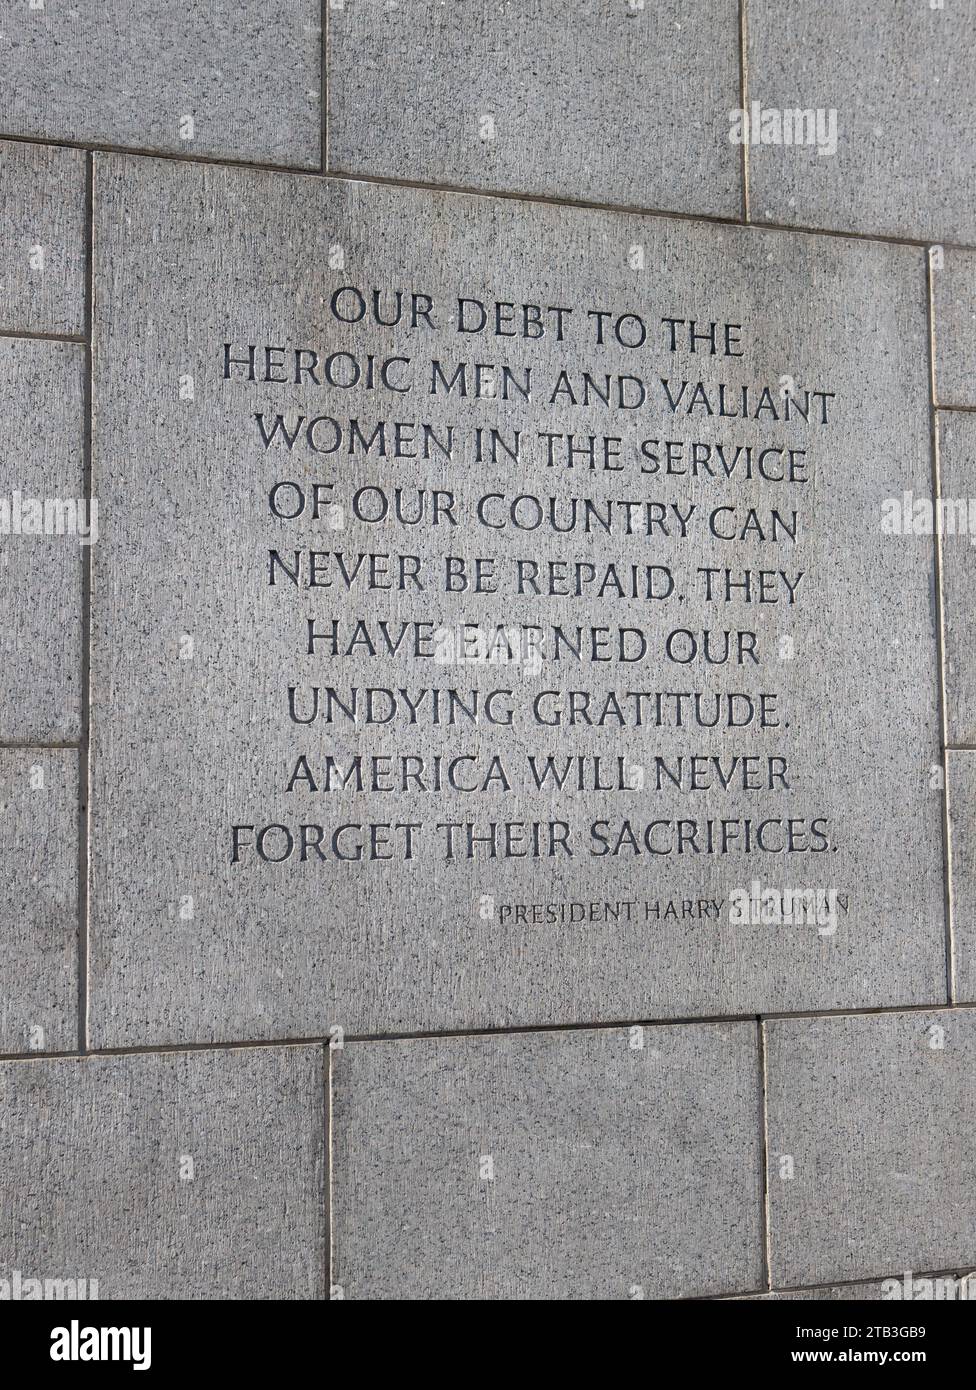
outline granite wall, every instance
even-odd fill
[[[414,0],[220,0],[204,5],[9,0],[0,19],[0,1053],[0,1297],[353,1299],[881,1298],[976,1267],[976,671],[971,594],[976,567],[976,103],[971,82],[976,0],[588,0],[440,4]]]

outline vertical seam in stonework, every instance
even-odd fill
[[[739,64],[740,86],[740,106],[743,113],[748,113],[748,66],[747,43],[747,0],[739,0]],[[750,223],[749,160],[749,140],[744,138],[741,145],[742,217],[745,224]]]
[[[328,20],[329,0],[321,0],[321,13],[319,51],[320,61],[320,168],[322,175],[328,172],[328,82],[329,60],[328,29]]]
[[[89,1007],[88,969],[89,963],[89,861],[90,782],[90,678],[92,546],[84,546],[82,550],[82,595],[81,718],[78,769],[78,1048],[83,1055],[89,1051],[88,1015]],[[86,225],[85,252],[85,302],[84,307],[85,361],[83,439],[83,490],[90,516],[92,508],[93,367],[94,263],[94,155],[88,150],[86,157],[85,219]]]
[[[942,804],[946,994],[948,1004],[954,1003],[954,941],[952,911],[951,863],[951,834],[948,810],[949,790],[948,721],[945,661],[945,631],[943,593],[942,539],[938,527],[933,527],[933,543],[937,677],[943,773]],[[930,250],[925,257],[926,308],[928,324],[930,446],[931,455],[933,507],[937,508],[941,495],[940,463],[936,376],[936,336],[932,258]]]
[[[762,1017],[757,1017],[758,1060],[759,1065],[761,1141],[761,1195],[763,1248],[762,1252],[763,1278],[766,1290],[771,1290],[771,1229],[769,1205],[769,1145],[767,1065],[765,1033],[765,1023]]]
[[[325,1154],[326,1168],[325,1200],[326,1204],[326,1250],[325,1254],[326,1298],[331,1300],[335,1277],[334,1262],[334,1253],[333,1152],[333,1072],[332,1049],[328,1041],[324,1044],[325,1062],[326,1107],[325,1112],[326,1136],[326,1150]]]

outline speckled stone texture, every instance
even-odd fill
[[[85,155],[81,151],[0,140],[0,331],[79,335],[84,331],[85,211]]]
[[[107,520],[93,559],[92,1029],[97,1047],[322,1036],[333,1026],[373,1034],[941,1002],[944,998],[942,798],[927,770],[940,761],[932,545],[883,533],[884,500],[931,487],[924,254],[920,249],[110,155],[96,157],[95,487]],[[612,690],[774,693],[781,727],[740,729],[532,721],[536,694],[591,688],[600,709]],[[591,498],[594,507],[636,498],[698,509],[686,540],[624,527],[573,533],[478,526],[477,505],[484,495]],[[313,691],[404,690],[512,691],[512,726],[396,719],[297,723],[289,714],[288,687],[306,719]],[[250,381],[223,366],[227,341],[318,351],[409,357],[413,392]],[[593,342],[592,305],[656,315],[700,313],[743,326],[742,361],[667,349],[660,334],[640,352]],[[808,483],[679,474],[638,470],[639,439],[802,449]],[[678,579],[671,602],[517,592],[514,559],[564,567],[585,557],[626,567],[669,560]],[[356,584],[269,583],[270,550],[418,554],[426,567],[423,593]],[[726,382],[734,414],[744,385],[778,399],[782,379],[833,394],[828,425],[761,421],[668,407],[660,380]],[[542,822],[554,816],[569,827],[575,854],[514,857],[448,856],[441,822]],[[460,334],[450,325],[458,294],[574,308],[563,342]],[[668,789],[652,785],[656,756],[787,755],[789,786]],[[463,621],[494,633],[500,624],[549,625],[545,661],[465,662],[412,639],[416,621],[448,634]],[[757,881],[780,890],[818,887],[841,895],[834,930],[729,921],[730,892]],[[799,821],[798,850],[785,854],[785,830],[765,854],[704,852],[678,854],[673,818],[755,820]],[[434,325],[340,323],[329,311],[335,289],[352,285],[425,291],[435,303]],[[349,452],[350,420],[455,424],[455,458],[407,457]],[[430,360],[530,365],[534,399],[428,394]],[[454,492],[457,526],[370,525],[353,510],[360,487]],[[705,602],[696,565],[804,572],[798,603]],[[595,793],[535,791],[527,757],[602,756],[604,772],[626,757],[647,780]],[[756,632],[760,661],[692,668],[665,658],[666,633],[686,625]],[[648,635],[645,661],[551,660],[553,623],[588,629],[639,626]],[[639,412],[570,403],[555,387],[561,370],[641,375],[649,396]],[[233,864],[233,826],[322,826],[324,853],[272,864],[247,851]],[[538,430],[622,436],[622,471],[547,466]],[[255,416],[335,417],[346,440],[337,456],[262,442]],[[331,482],[343,524],[273,517],[268,497],[279,480]],[[388,839],[382,858],[340,859],[330,848],[337,825],[419,823],[414,857]],[[442,577],[446,554],[492,557],[498,593],[446,593]],[[425,781],[372,792],[370,758],[425,757]],[[524,458],[474,464],[474,427],[525,433]],[[476,756],[478,792],[434,788],[431,757]],[[752,509],[767,525],[732,544],[709,534],[704,518],[731,504],[740,536]],[[364,758],[363,784],[324,788],[324,756]],[[511,790],[480,789],[490,753],[508,761]],[[795,542],[770,544],[771,509],[799,517]],[[664,852],[647,852],[646,825],[659,816],[672,825]],[[666,288],[627,259],[638,243],[649,267],[668,267]],[[517,907],[553,904],[565,917],[519,920]],[[308,653],[308,619],[338,640]],[[320,776],[286,788],[300,754]],[[570,905],[593,903],[599,912],[581,924]],[[828,848],[811,852],[820,819]],[[388,655],[379,623],[401,644]]]
[[[0,895],[0,1052],[71,1051],[78,1043],[78,757],[70,750],[0,748],[0,837],[3,889]]]
[[[949,745],[976,746],[976,612],[972,603],[976,580],[976,414],[940,411],[938,417],[940,464],[940,493],[949,526],[941,535],[943,619],[947,741]]]
[[[740,216],[742,203],[741,150],[729,143],[729,111],[739,103],[739,10],[734,0],[655,0],[643,6],[592,0],[569,15],[561,0],[501,0],[485,5],[428,4],[425,0],[358,0],[329,12],[329,168],[408,180],[717,215]]]
[[[971,1141],[973,1120],[973,1070],[976,1065],[976,1012],[936,1010],[813,1019],[774,1020],[766,1025],[769,1214],[772,1281],[774,1285],[805,1285],[891,1276],[891,1272],[967,1268],[976,1266],[976,1162]]]
[[[210,0],[170,6],[154,0],[128,0],[123,6],[103,0],[71,6],[57,2],[30,8],[26,2],[6,9],[0,34],[0,134],[283,164],[298,167],[319,167],[321,147],[321,6],[318,0],[277,0],[272,7],[255,0]]]
[[[952,906],[953,968],[955,998],[963,1002],[976,1002],[976,751],[948,751],[947,756],[947,782],[950,846],[950,873]]]
[[[936,399],[943,405],[976,406],[976,252],[942,249],[940,266],[932,268],[932,291],[934,327]]]
[[[0,741],[57,743],[78,740],[80,730],[82,619],[82,546],[78,534],[68,534],[68,512],[48,510],[53,534],[24,534],[35,503],[75,502],[84,498],[83,435],[85,350],[81,345],[0,338],[0,611]],[[74,517],[87,527],[89,512],[75,510]],[[63,534],[56,534],[59,515],[63,518]]]
[[[0,1062],[0,1164],[4,1185],[3,1216],[0,1220],[0,1279],[19,1269],[22,1277],[97,1279],[101,1299],[321,1299],[325,1276],[324,1089],[322,1049],[309,1047]]]
[[[663,1027],[353,1044],[333,1053],[333,1279],[347,1299],[633,1299],[715,1293],[756,1287],[761,1277],[760,1090],[755,1026],[744,1023]]]
[[[753,219],[834,230],[973,243],[976,239],[976,183],[973,178],[972,151],[976,136],[976,102],[972,80],[973,31],[976,24],[975,0],[949,0],[939,9],[923,0],[884,0],[868,5],[835,0],[803,5],[793,0],[747,0],[748,97],[766,109],[836,111],[838,142],[836,154],[820,156],[816,145],[756,144],[749,149],[750,204]]]

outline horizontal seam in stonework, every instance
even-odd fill
[[[84,336],[66,333],[62,334],[50,332],[36,332],[6,328],[0,328],[0,338],[33,341],[70,343],[83,346],[87,345],[87,340]]]
[[[222,155],[186,154],[131,145],[117,145],[105,142],[90,142],[6,133],[0,130],[0,142],[15,143],[44,148],[66,149],[81,152],[128,155],[180,162],[252,169],[268,172],[322,176],[319,166],[279,164],[273,162],[253,161]]]
[[[51,751],[80,751],[80,742],[49,742],[25,740],[14,740],[10,741],[0,740],[0,750]]]
[[[380,187],[396,188],[525,203],[529,204],[687,222],[715,226],[906,246],[924,250],[936,244],[951,251],[974,251],[976,246],[932,238],[889,235],[802,226],[735,217],[614,203],[597,200],[570,199],[549,195],[498,189],[484,189],[465,185],[433,184],[403,178],[366,174],[346,170],[330,169],[323,174],[307,171],[316,177]]]
[[[976,405],[960,404],[952,404],[937,401],[933,402],[935,410],[944,411],[970,413],[976,412]]]
[[[608,1033],[635,1027],[658,1029],[679,1027],[735,1025],[739,1027],[777,1021],[855,1018],[909,1014],[964,1012],[976,1010],[976,1001],[948,1003],[944,1000],[922,1004],[877,1006],[872,1008],[827,1010],[806,1012],[728,1015],[647,1019],[631,1018],[608,1022],[580,1022],[498,1028],[480,1028],[439,1032],[412,1032],[376,1034],[344,1034],[343,1046],[375,1043],[421,1041],[447,1041],[472,1038],[495,1038],[587,1032]],[[0,1063],[6,1062],[172,1054],[170,1053],[237,1051],[261,1048],[292,1048],[329,1046],[331,1035],[316,1034],[297,1038],[257,1039],[240,1039],[227,1042],[188,1042],[109,1048],[93,1048],[87,1053],[61,1051],[0,1054]]]
[[[786,224],[727,216],[560,197],[523,191],[480,188],[464,185],[426,183],[408,179],[342,170],[282,165],[212,156],[194,155],[132,147],[74,142],[0,133],[0,141],[30,144],[50,148],[61,148],[187,164],[299,176],[306,178],[355,182],[367,185],[435,192],[540,205],[691,222],[710,225],[925,248],[936,245],[952,251],[976,252],[976,244],[929,236],[914,237]]]
[[[858,1288],[893,1279],[901,1280],[903,1273],[893,1274],[889,1272],[884,1274],[861,1276],[855,1278],[839,1277],[832,1282],[792,1286],[786,1285],[736,1291],[732,1293],[719,1295],[702,1295],[678,1301],[718,1301],[742,1299],[772,1294],[807,1292],[816,1292],[833,1288]],[[932,1278],[961,1277],[971,1272],[967,1268],[957,1265],[937,1270],[926,1270],[912,1275],[915,1279]]]

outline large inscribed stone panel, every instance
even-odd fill
[[[93,575],[92,1027],[97,1046],[485,1027],[919,1003],[944,999],[944,907],[931,544],[898,532],[892,500],[930,487],[923,253],[920,249],[114,156],[96,156],[95,486],[104,519]]]

